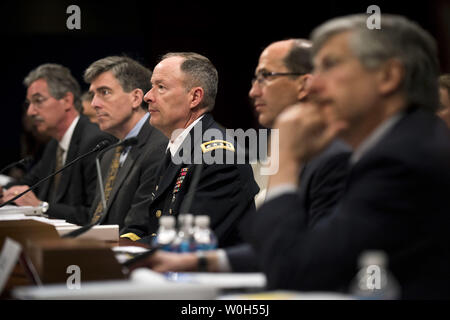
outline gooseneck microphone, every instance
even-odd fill
[[[191,207],[196,191],[201,175],[203,168],[203,163],[200,163],[195,165],[194,173],[192,179],[192,181],[184,198],[182,204],[181,202],[179,213],[191,213],[190,211]]]
[[[73,238],[78,236],[86,232],[96,225],[101,223],[104,214],[107,210],[103,181],[101,172],[100,161],[105,152],[113,148],[123,145],[124,148],[137,144],[138,140],[134,137],[121,141],[106,148],[101,151],[96,157],[96,163],[98,183],[99,185],[103,211],[102,209],[101,217],[94,223],[89,223],[86,225],[72,231],[62,236],[62,238]]]
[[[111,141],[107,140],[104,140],[99,143],[90,151],[76,158],[67,164],[65,165],[60,169],[54,172],[48,176],[40,180],[28,189],[17,195],[13,198],[7,201],[2,204],[0,204],[0,208],[6,205],[10,204],[28,192],[35,189],[37,187],[41,184],[67,168],[82,159],[92,154],[93,153],[103,149],[109,145]]]
[[[20,165],[26,166],[33,161],[33,157],[32,156],[28,156],[18,161],[12,163],[8,165],[2,169],[0,170],[0,174],[1,174],[7,170],[13,167]]]
[[[184,198],[182,204],[181,202],[179,213],[190,213],[191,207],[200,179],[203,169],[203,162],[199,164],[195,164],[192,179],[187,192]],[[122,264],[124,266],[129,267],[135,263],[144,259],[151,255],[159,249],[159,247],[154,247],[149,250],[143,253],[137,255],[133,258],[129,260]]]

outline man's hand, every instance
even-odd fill
[[[301,103],[289,107],[278,116],[274,125],[274,128],[279,130],[279,142],[278,146],[271,146],[271,148],[278,147],[280,167],[277,173],[270,178],[270,187],[287,183],[296,184],[301,166],[306,162],[322,151],[338,134],[341,130],[345,128],[346,124],[341,121],[336,121],[329,109],[309,103]]]
[[[32,191],[30,191],[14,201],[18,206],[39,206],[41,202]],[[3,202],[9,201],[11,199],[28,189],[29,189],[29,186],[25,185],[20,185],[22,186],[14,186],[4,191],[3,198]]]
[[[157,272],[166,272],[171,271],[175,272],[182,271],[196,271],[198,266],[198,259],[196,253],[173,253],[159,250],[147,258],[143,260],[136,263],[129,267],[130,271],[139,268],[147,267]]]
[[[287,160],[294,160],[300,163],[306,162],[319,153],[333,140],[341,130],[345,128],[345,123],[334,120],[328,109],[324,108],[308,103],[301,103],[290,107],[280,114],[275,123],[275,128],[278,128],[280,133],[280,157],[285,156]]]

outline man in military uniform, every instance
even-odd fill
[[[150,214],[144,218],[137,209],[134,215],[129,216],[126,221],[127,226],[120,237],[147,243],[155,234],[159,225],[158,220],[162,215],[177,215],[181,213],[191,213],[195,215],[206,214],[210,216],[212,228],[218,238],[219,246],[228,246],[241,242],[238,226],[241,219],[247,212],[255,210],[254,197],[259,189],[254,179],[251,167],[247,164],[236,164],[236,161],[228,161],[237,157],[233,142],[225,140],[225,131],[214,120],[210,112],[214,107],[218,78],[217,71],[208,58],[195,53],[170,53],[163,56],[154,69],[151,80],[152,88],[143,98],[149,103],[150,123],[163,132],[170,140],[166,150],[165,160],[159,169],[159,179],[149,199],[139,204],[141,210],[148,210]]]

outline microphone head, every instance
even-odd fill
[[[112,143],[108,140],[104,140],[99,143],[98,143],[94,149],[94,150],[99,151],[97,150],[101,150],[105,148],[111,144]]]
[[[136,137],[132,137],[132,138],[127,139],[122,142],[123,146],[125,147],[132,146],[136,144],[137,144],[138,140]]]
[[[32,162],[33,162],[34,158],[33,156],[28,156],[24,158],[25,159],[20,160],[19,164],[24,166],[25,167],[29,166]]]

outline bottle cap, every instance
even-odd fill
[[[205,228],[208,227],[209,227],[210,221],[210,217],[207,215],[200,215],[195,217],[195,222],[196,226]]]
[[[175,218],[172,216],[161,216],[159,220],[160,221],[160,225],[165,227],[168,228],[173,228],[175,225]]]
[[[185,214],[179,214],[178,217],[178,225],[180,228],[184,226],[192,226],[193,222],[194,222],[194,218],[193,214],[187,213],[183,213]]]
[[[370,251],[366,251],[362,253],[359,257],[358,262],[360,268],[371,265],[384,266],[386,266],[388,259],[388,258],[387,254],[383,251],[372,250]]]

